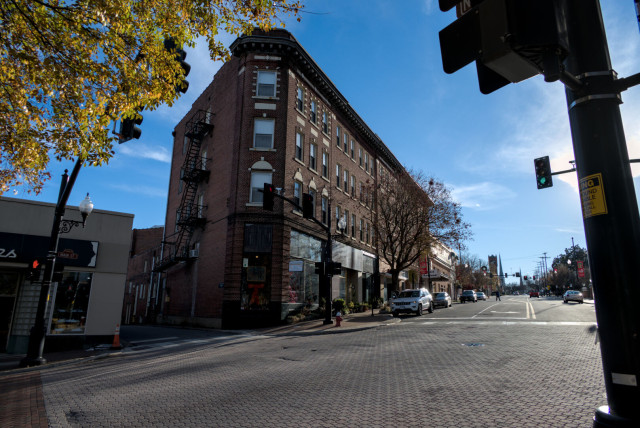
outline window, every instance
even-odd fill
[[[310,121],[315,124],[317,123],[317,105],[315,101],[311,101],[310,114]]]
[[[345,223],[344,234],[347,235],[348,235],[349,231],[349,211],[346,209],[345,208],[343,215],[344,220],[345,218]]]
[[[345,154],[349,153],[348,152],[348,143],[349,137],[347,133],[343,133],[343,145]]]
[[[355,238],[356,234],[356,216],[357,215],[353,214],[351,216],[351,237]]]
[[[257,96],[264,97],[275,97],[276,87],[276,71],[258,71],[257,82]]]
[[[362,167],[363,165],[363,155],[362,148],[359,148],[359,166]]]
[[[254,148],[268,149],[273,148],[274,119],[263,119],[256,118],[254,121]]]
[[[374,161],[373,157],[374,156],[370,157],[369,172],[372,174],[374,174]]]
[[[197,218],[203,218],[204,216],[204,196],[205,195],[201,194],[198,196],[197,209]]]
[[[353,139],[350,142],[350,150],[351,158],[354,159],[355,147],[355,143]]]
[[[181,168],[180,171],[180,177],[178,185],[178,194],[182,193],[183,188],[184,168]]]
[[[355,196],[355,177],[353,174],[351,177],[351,194],[354,198]]]
[[[187,136],[184,136],[183,141],[183,148],[182,153],[185,154],[187,150],[187,148],[189,144],[189,140]]]
[[[340,141],[341,135],[341,128],[340,126],[336,126],[336,143],[338,148],[342,147],[341,146],[341,139]]]
[[[364,157],[364,167],[365,171],[369,172],[368,171],[368,153],[365,152]]]
[[[58,283],[54,306],[51,316],[51,327],[50,334],[79,334],[81,335],[85,333],[85,323],[87,316],[88,306],[92,282],[92,273],[84,272],[64,272],[62,275],[62,280]]]
[[[298,87],[297,89],[296,96],[296,107],[300,112],[304,113],[304,94],[302,88]]]
[[[328,134],[328,115],[326,111],[323,111],[322,118],[322,131],[326,134]]]
[[[312,170],[316,170],[317,164],[317,146],[314,144],[310,144],[309,165],[309,166]]]
[[[349,174],[348,170],[345,169],[343,172],[343,189],[347,194],[348,192],[348,184]]]
[[[360,202],[363,202],[363,198],[364,196],[363,191],[364,193],[363,184],[361,181],[359,184],[359,192],[360,198],[359,196]]]
[[[323,150],[322,157],[322,176],[328,179],[328,152],[327,152]]]
[[[365,235],[366,237],[366,243],[369,244],[370,240],[369,224],[368,221],[365,225],[366,231]]]
[[[341,173],[340,175],[341,168],[339,164],[336,164],[336,185],[339,189],[341,186]]]
[[[360,219],[359,228],[360,241],[363,241],[364,235],[363,237],[364,220],[362,219]]]
[[[309,190],[309,195],[311,196],[312,200],[312,213],[314,218],[315,218],[316,208],[316,190],[311,188]]]
[[[296,140],[295,157],[297,160],[304,161],[303,157],[304,141],[304,135],[299,132],[296,132]]]
[[[328,200],[327,198],[323,196],[321,200],[322,222],[323,224],[327,224],[327,220],[328,220],[327,216],[328,212],[327,213],[328,207]]]
[[[301,206],[302,184],[298,181],[294,181],[294,188],[293,201],[299,206]]]
[[[262,171],[253,171],[251,174],[251,184],[250,203],[263,203],[263,195],[262,191],[265,183],[272,183],[272,172]]]
[[[336,229],[338,229],[338,223],[340,219],[340,214],[341,210],[340,206],[336,206],[335,215],[335,219]]]

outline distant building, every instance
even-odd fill
[[[131,247],[128,264],[123,306],[122,313],[122,324],[155,322],[161,305],[160,284],[160,274],[154,271],[156,264],[160,259],[164,227],[159,226],[146,229],[133,229]]]
[[[51,289],[46,312],[47,329],[44,353],[51,350],[72,348],[97,343],[111,343],[117,326],[120,322],[133,215],[95,209],[88,218],[85,227],[73,227],[69,233],[60,234],[56,263],[57,269]],[[46,259],[54,214],[55,204],[1,197],[0,202],[0,352],[17,353],[26,353],[30,330],[34,324],[43,273],[39,272],[37,277],[28,278],[28,266],[34,259]],[[77,207],[67,206],[65,219],[82,220]]]

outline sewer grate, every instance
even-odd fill
[[[466,344],[462,344],[462,346],[476,347],[480,347],[485,346],[484,344],[480,343],[464,343]]]

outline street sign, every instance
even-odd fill
[[[579,278],[583,278],[585,277],[585,273],[583,261],[577,261],[577,273]]]
[[[456,5],[456,14],[458,18],[459,18],[470,10],[472,9],[472,4],[471,0],[464,0],[457,4]]]

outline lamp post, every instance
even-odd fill
[[[46,359],[42,357],[46,333],[46,326],[45,313],[54,271],[60,233],[68,233],[72,228],[80,225],[84,227],[87,217],[94,208],[88,194],[79,206],[83,222],[63,219],[67,201],[84,160],[85,159],[79,156],[70,177],[67,170],[63,174],[50,237],[47,258],[45,263],[44,276],[41,286],[35,322],[30,332],[27,355],[20,362],[21,367],[33,366],[46,364]]]

